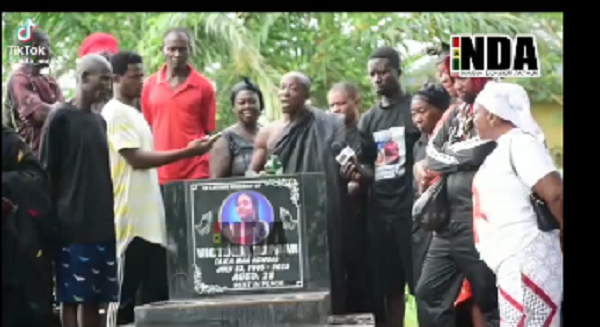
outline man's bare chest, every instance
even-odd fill
[[[271,155],[277,144],[281,138],[285,124],[281,123],[283,124],[278,124],[274,126],[273,125],[271,129],[269,132],[269,136],[267,140],[267,149],[268,155]]]

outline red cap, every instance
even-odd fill
[[[80,58],[88,54],[97,54],[105,51],[114,54],[118,52],[118,41],[112,35],[105,33],[98,32],[90,35],[84,39],[78,51],[78,57]]]

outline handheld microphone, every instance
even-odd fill
[[[335,141],[332,145],[332,149],[335,155],[337,152],[336,160],[341,166],[345,166],[352,157],[355,156],[355,151],[347,145],[344,149],[341,144]]]

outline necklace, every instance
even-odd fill
[[[458,125],[454,127],[451,133],[451,138],[453,142],[458,142],[463,141],[467,139],[473,127],[473,114],[472,105],[466,104],[459,110],[459,114],[457,115]]]

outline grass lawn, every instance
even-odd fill
[[[406,298],[406,302],[405,323],[405,327],[418,327],[417,316],[416,308],[416,304],[413,296],[407,293]]]

